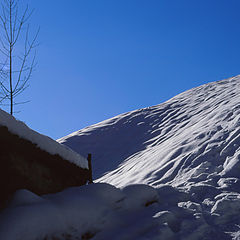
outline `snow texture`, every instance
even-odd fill
[[[156,213],[153,217],[169,220],[168,224],[169,228],[162,230],[155,235],[153,230],[146,231],[153,236],[144,239],[212,239],[217,237],[221,239],[240,239],[240,178],[240,75],[229,79],[203,85],[180,94],[166,102],[155,106],[126,113],[78,131],[58,140],[81,154],[92,152],[93,156],[93,175],[97,182],[105,182],[123,188],[123,192],[130,197],[125,201],[131,210],[135,208],[131,202],[143,193],[139,190],[127,190],[129,184],[145,184],[154,187],[158,192],[158,198],[152,196],[152,202],[157,201],[159,202],[163,212]],[[130,237],[125,239],[135,239]]]
[[[73,151],[69,148],[44,135],[40,134],[35,131],[31,129],[22,122],[17,120],[12,116],[0,109],[0,126],[4,126],[7,127],[10,132],[17,135],[21,138],[28,140],[34,144],[35,144],[41,149],[53,155],[57,154],[61,156],[62,158],[71,162],[82,168],[88,169],[88,164],[86,159]]]
[[[238,179],[240,167],[240,75],[229,79],[211,83],[189,90],[159,105],[122,114],[113,118],[75,132],[58,140],[82,155],[90,151],[93,155],[93,177],[99,181],[107,182],[116,186],[121,187],[130,184],[140,183],[149,184],[156,187],[166,184],[190,190],[198,185],[206,185],[225,188],[230,184],[235,186],[239,185]],[[236,182],[227,179],[237,177]]]
[[[232,221],[230,217],[234,216],[238,218],[238,213],[234,209],[239,210],[239,194],[225,194],[223,198],[219,197],[215,204],[209,201],[202,203],[196,203],[190,194],[185,194],[170,186],[166,186],[155,188],[145,185],[130,185],[122,189],[117,188],[111,185],[104,183],[98,183],[85,186],[70,188],[59,193],[47,195],[40,197],[24,189],[16,192],[9,207],[0,214],[0,239],[9,240],[32,240],[36,239],[41,240],[49,239],[68,240],[74,239],[117,240],[142,240],[151,239],[155,240],[166,239],[179,240],[184,239],[198,240],[203,239],[210,240],[217,236],[220,239],[232,239],[235,235],[239,234],[238,231],[226,233],[226,224]],[[208,211],[204,204],[211,206]],[[236,225],[234,229],[240,229]],[[231,210],[226,212],[226,208]]]
[[[126,113],[81,130],[58,140],[81,154],[85,154],[89,152],[93,153],[93,174],[97,183],[79,187],[70,188],[56,194],[45,195],[40,197],[26,190],[20,190],[16,192],[8,208],[0,213],[0,239],[9,240],[75,240],[79,239],[108,240],[208,240],[217,239],[226,240],[231,239],[236,240],[240,239],[240,107],[240,76],[204,85],[185,92],[159,105]]]

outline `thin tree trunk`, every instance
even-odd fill
[[[10,114],[13,115],[13,95],[12,78],[12,47],[13,41],[12,24],[12,1],[10,1],[10,22],[9,20],[10,26],[10,50],[9,54],[10,68],[10,77],[9,81],[10,85]]]
[[[10,114],[13,115],[13,95],[12,80],[12,49],[10,49]]]
[[[0,6],[2,9],[2,13],[0,13],[0,24],[2,25],[4,36],[0,36],[0,48],[0,52],[6,56],[6,61],[1,65],[6,66],[5,74],[0,74],[0,92],[0,105],[3,101],[7,101],[9,106],[9,111],[12,116],[14,114],[15,104],[21,104],[25,102],[16,103],[15,98],[25,90],[29,86],[28,82],[32,74],[33,69],[35,66],[35,53],[32,58],[31,51],[37,46],[36,41],[39,32],[39,28],[31,41],[29,41],[29,26],[23,27],[26,24],[32,13],[28,11],[28,6],[24,9],[22,14],[18,15],[18,0],[3,0]],[[23,48],[23,52],[15,56],[18,46],[15,46],[19,39],[20,35],[22,35],[22,31],[25,32],[25,40]]]

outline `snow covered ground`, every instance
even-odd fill
[[[211,200],[207,199],[201,204],[194,201],[192,196],[166,185],[159,188],[155,188],[145,185],[131,185],[121,189],[105,183],[98,183],[80,187],[71,188],[59,193],[40,197],[26,190],[19,190],[15,195],[9,208],[5,209],[0,215],[0,239],[9,240],[34,240],[32,239],[51,240],[89,239],[104,240],[144,240],[151,239],[155,240],[168,239],[176,240],[183,239],[189,240],[206,239],[232,239],[232,237],[240,235],[238,232],[239,226],[228,226],[229,219],[234,216],[237,218],[240,213],[233,211],[230,207],[239,211],[239,205],[240,198],[232,193],[231,196],[223,195],[226,199],[213,204]],[[229,212],[225,213],[225,208],[229,209]],[[224,233],[227,229],[228,233]]]
[[[68,240],[72,239],[117,240],[185,240],[240,239],[240,97],[240,76],[204,85],[185,92],[159,105],[126,113],[86,128],[58,140],[84,156],[90,151],[93,155],[93,175],[98,183],[80,187],[70,188],[60,193],[40,197],[26,190],[19,190],[15,195],[9,207],[0,214],[0,239],[9,240],[31,240],[36,239],[43,240]]]
[[[93,174],[98,182],[106,182],[118,187],[124,187],[130,184],[148,184],[158,189],[164,186],[170,186],[177,190],[187,194],[187,198],[177,203],[181,209],[185,209],[198,215],[205,233],[205,238],[210,239],[209,232],[203,222],[206,221],[207,226],[216,226],[220,232],[235,232],[237,237],[240,224],[239,211],[240,207],[240,95],[240,75],[232,78],[203,85],[180,94],[166,102],[155,106],[126,113],[78,131],[58,141],[83,154],[93,152]],[[169,204],[170,212],[173,206]],[[172,197],[177,198],[173,193]],[[184,226],[184,222],[179,225]]]

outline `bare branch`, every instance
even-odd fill
[[[22,27],[25,22],[26,15],[28,10],[28,5],[25,10],[23,15],[22,16],[21,21],[20,19],[20,23],[17,29],[17,32],[16,37],[17,38],[13,39],[13,45],[15,45],[18,39],[22,29]]]
[[[25,104],[30,102],[30,100],[26,101],[20,102],[14,102],[14,106],[15,105]]]
[[[36,65],[35,61],[36,57],[36,51],[32,52],[38,45],[36,41],[39,34],[40,28],[38,28],[34,36],[30,38],[29,32],[30,28],[28,22],[34,10],[30,11],[27,4],[21,15],[20,13],[19,15],[18,0],[1,0],[3,1],[1,5],[2,11],[0,15],[0,31],[2,28],[2,33],[4,33],[0,35],[0,54],[4,55],[5,61],[0,64],[0,104],[3,105],[5,101],[9,101],[9,104],[11,108],[11,114],[13,114],[13,105],[22,104],[26,102],[16,102],[14,99],[29,87],[29,81],[32,75],[33,70]],[[20,40],[25,33],[24,39],[23,54],[17,54],[18,50],[15,45]]]

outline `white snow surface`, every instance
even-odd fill
[[[79,154],[78,154],[71,149],[59,143],[47,136],[40,134],[37,132],[31,129],[24,123],[15,119],[14,117],[4,111],[0,109],[0,126],[4,126],[7,127],[10,132],[17,135],[21,138],[28,140],[34,144],[35,144],[41,149],[53,155],[57,154],[59,155],[66,160],[67,160],[73,163],[82,168],[84,168],[88,169],[88,163],[86,159]]]
[[[207,240],[217,239],[226,240],[240,240],[240,88],[240,76],[229,79],[204,85],[185,92],[160,105],[123,114],[81,130],[59,140],[81,154],[85,154],[89,152],[93,153],[93,175],[96,183],[84,186],[67,189],[60,193],[42,196],[38,196],[24,189],[17,191],[8,207],[0,213],[0,239],[9,240],[77,240],[81,239],[106,240]]]
[[[97,181],[109,183],[119,187],[137,183],[146,184],[157,187],[166,184],[187,189],[203,183],[216,187],[228,188],[230,182],[226,179],[239,177],[240,167],[240,75],[232,78],[207,84],[187,91],[159,105],[126,113],[78,131],[57,140],[81,154],[85,154],[90,151],[93,155],[93,176]],[[238,184],[231,181],[231,185]]]
[[[105,183],[97,183],[80,187],[76,187],[70,188],[60,193],[42,196],[40,197],[24,189],[17,191],[11,202],[9,207],[0,213],[0,239],[9,240],[78,240],[82,239],[105,240],[144,240],[151,239],[156,240],[167,239],[178,240],[185,239],[198,240],[203,239],[210,240],[216,237],[219,239],[231,239],[234,233],[229,234],[225,233],[224,226],[228,218],[233,215],[237,216],[238,213],[226,214],[219,218],[218,214],[226,207],[232,206],[229,202],[230,196],[225,196],[226,200],[219,202],[219,199],[212,208],[215,222],[209,223],[211,219],[210,212],[208,217],[207,213],[200,204],[191,202],[189,196],[169,186],[155,188],[145,185],[131,185],[125,188],[120,189]],[[235,203],[239,210],[239,199]],[[240,196],[233,196],[237,199]]]

